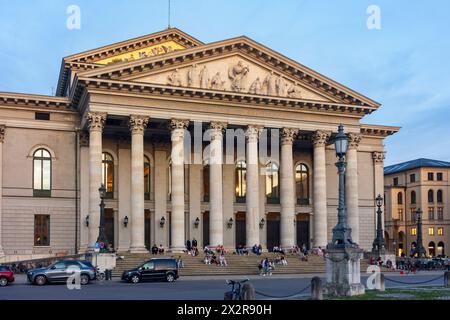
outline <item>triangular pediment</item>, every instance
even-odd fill
[[[160,56],[146,57],[136,60],[114,65],[108,65],[98,69],[81,73],[80,76],[84,77],[157,84],[177,87],[200,88],[225,91],[292,98],[368,106],[376,108],[381,106],[376,102],[284,56],[246,37],[239,37],[232,39],[226,40],[173,52]]]

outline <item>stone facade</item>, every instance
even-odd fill
[[[383,140],[400,128],[360,124],[361,118],[377,109],[379,104],[244,37],[206,45],[175,28],[153,34],[64,58],[56,97],[0,93],[0,254],[3,260],[27,259],[33,257],[83,252],[97,240],[99,221],[99,186],[106,183],[106,232],[117,251],[143,252],[156,243],[176,251],[183,249],[186,240],[196,238],[199,244],[223,245],[232,249],[238,244],[249,246],[259,244],[269,249],[275,245],[290,247],[294,245],[326,246],[337,218],[337,182],[336,159],[331,139],[340,123],[344,125],[351,141],[347,179],[349,221],[362,248],[370,250],[375,228],[374,198],[383,188],[382,162],[374,155],[383,154]],[[245,160],[245,171],[239,171],[236,164]],[[39,150],[50,153],[49,157],[39,156]],[[239,150],[237,141],[242,141],[245,151]]]

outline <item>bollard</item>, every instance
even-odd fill
[[[450,287],[450,271],[446,271],[444,274],[444,286],[446,287]]]
[[[255,295],[255,291],[254,286],[250,283],[245,283],[242,287],[242,300],[256,300]]]
[[[379,282],[377,286],[376,287],[376,291],[384,292],[385,290],[385,278],[384,274],[380,272],[379,276],[379,280],[378,280]]]
[[[323,296],[322,281],[319,277],[313,277],[311,281],[311,296],[312,300],[323,300]]]
[[[106,269],[105,272],[105,280],[109,281],[110,280],[112,279],[112,270],[108,269]]]

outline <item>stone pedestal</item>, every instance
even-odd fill
[[[91,264],[103,271],[106,270],[113,270],[116,266],[116,254],[114,253],[93,253],[92,255],[92,259]]]
[[[337,296],[350,296],[365,294],[365,287],[361,284],[360,271],[360,260],[363,256],[363,250],[358,248],[332,247],[328,246],[326,250],[326,262],[327,282],[325,288],[325,294]]]

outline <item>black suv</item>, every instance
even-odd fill
[[[178,274],[177,262],[176,259],[168,258],[154,258],[147,261],[140,266],[136,268],[123,272],[122,276],[122,280],[133,283],[137,283],[141,281],[158,280],[164,280],[168,282],[172,282],[179,277]]]

